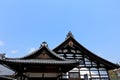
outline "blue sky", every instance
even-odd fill
[[[20,57],[28,54],[32,51],[39,48],[41,43],[45,40],[48,44],[50,49],[54,48],[58,45],[65,40],[66,34],[71,30],[75,38],[78,42],[97,55],[101,56],[102,58],[106,59],[115,63],[120,62],[120,4],[120,0],[0,0],[0,53],[6,53],[6,56],[11,57]]]

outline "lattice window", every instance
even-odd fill
[[[80,68],[80,73],[81,79],[84,79],[84,75],[86,75],[87,74],[89,78],[90,76],[89,68]]]
[[[97,78],[95,79],[100,79],[99,72],[97,68],[90,68],[91,78],[95,78],[93,79]]]

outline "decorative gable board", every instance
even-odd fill
[[[52,59],[52,58],[49,53],[50,52],[48,52],[45,50],[44,50],[40,52],[41,53],[36,56],[33,58],[40,59]]]

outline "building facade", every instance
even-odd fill
[[[110,80],[110,75],[109,77],[108,71],[112,69],[116,69],[120,67],[119,66],[104,59],[91,52],[79,43],[74,37],[70,31],[66,36],[65,41],[62,42],[62,43],[52,50],[49,49],[47,44],[45,42],[41,44],[41,47],[37,50],[26,56],[19,58],[6,58],[0,59],[1,64],[2,64],[6,65],[12,69],[16,72],[15,77],[18,80],[56,80]]]
[[[90,80],[110,80],[110,78],[108,72],[108,71],[112,69],[114,69],[120,67],[102,58],[91,52],[83,46],[77,41],[75,39],[72,33],[70,32],[69,32],[66,37],[65,41],[64,41],[58,46],[54,49],[52,50],[55,52],[66,59],[78,59],[80,63],[79,66],[76,67],[69,71],[66,75],[69,79],[76,80],[85,80],[83,79]]]

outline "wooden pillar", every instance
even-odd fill
[[[20,80],[24,80],[24,77],[22,72],[20,75]]]
[[[42,73],[42,80],[44,80],[44,73]]]
[[[60,68],[60,76],[61,74],[60,79],[62,80],[62,68]]]
[[[62,69],[63,68],[59,67],[59,71],[60,75],[58,76],[58,80],[62,80]]]
[[[22,75],[20,75],[20,80],[22,80]]]

